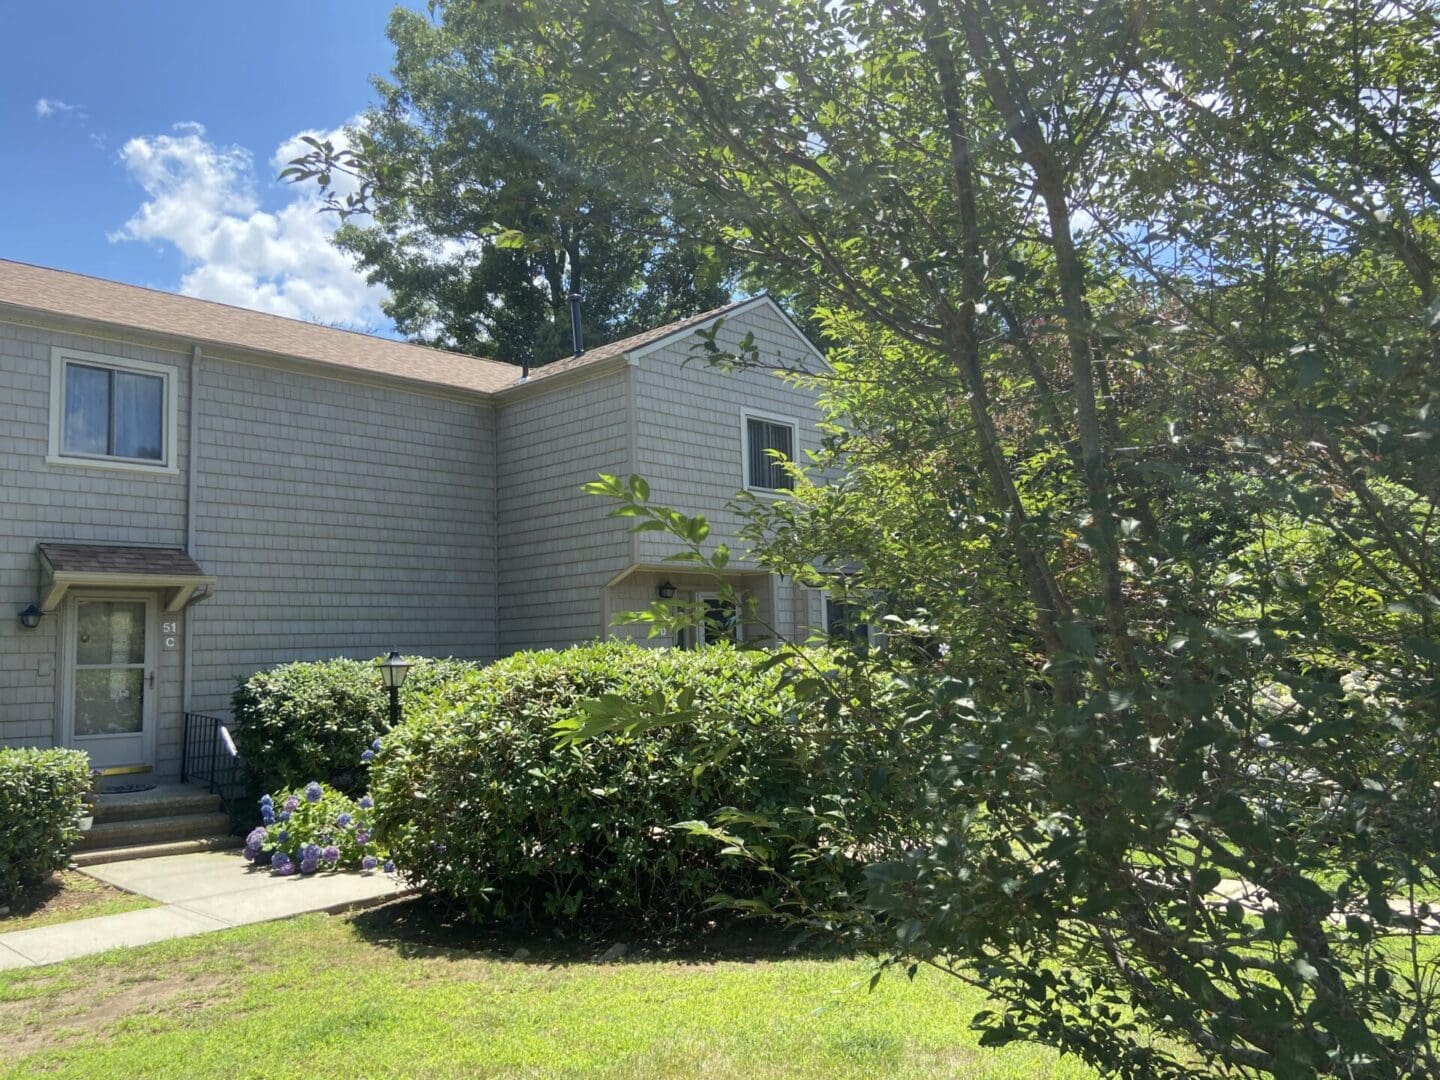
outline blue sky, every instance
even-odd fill
[[[241,5],[172,0],[0,1],[0,256],[357,328],[387,329],[375,289],[366,286],[327,242],[331,216],[316,216],[311,192],[273,182],[279,160],[290,155],[300,132],[333,132],[374,102],[369,76],[388,71],[392,52],[383,30],[395,0],[257,0]]]

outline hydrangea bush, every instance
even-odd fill
[[[352,869],[374,870],[383,864],[394,870],[375,840],[373,819],[374,801],[368,794],[356,799],[314,780],[303,788],[261,796],[259,803],[261,823],[248,834],[244,851],[246,860],[270,866],[272,872],[285,877],[295,873],[310,874],[323,870]]]

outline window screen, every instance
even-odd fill
[[[777,451],[787,460],[794,460],[794,430],[792,425],[747,417],[748,461],[748,486],[768,490],[787,490],[793,488],[793,479],[769,451]]]
[[[118,458],[156,462],[164,460],[164,379],[158,376],[94,366],[70,363],[65,368],[63,454]]]

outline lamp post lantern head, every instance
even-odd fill
[[[411,665],[403,659],[398,651],[392,650],[387,657],[379,666],[381,671],[383,683],[387,689],[398,690],[404,683]]]

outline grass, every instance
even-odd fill
[[[0,916],[0,934],[157,906],[154,901],[113,887],[75,871],[62,871],[54,874],[46,881],[25,890],[9,904],[10,915]]]
[[[514,959],[515,945],[456,948],[437,943],[448,939],[412,924],[417,901],[353,917],[310,916],[106,954],[45,968],[0,974],[0,1076],[261,1077],[289,1073],[375,1077],[847,1077],[1081,1078],[1094,1074],[1039,1047],[980,1050],[967,1020],[986,1004],[982,996],[936,973],[922,973],[913,984],[897,974],[867,993],[868,962],[730,951],[721,957],[638,956],[611,963],[596,962],[592,952],[548,953],[535,944],[535,958]]]

